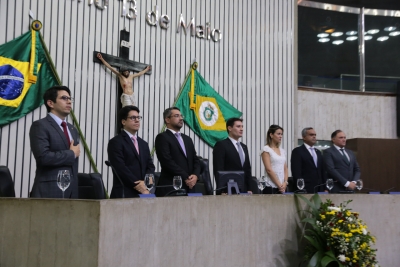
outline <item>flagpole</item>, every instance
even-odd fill
[[[78,131],[80,137],[80,141],[83,145],[83,146],[91,164],[92,169],[93,168],[94,172],[99,173],[99,172],[93,158],[86,142],[86,140],[81,130],[73,110],[71,110],[70,114],[72,118],[73,122],[75,126]],[[40,22],[40,27],[34,28],[34,23],[38,21],[34,21],[32,24],[32,28],[36,31],[38,31],[41,43],[42,43],[43,49],[49,63],[53,73],[56,77],[58,84],[62,86],[61,81],[55,68],[55,66],[53,62],[47,47],[44,41],[43,37],[39,31],[42,26]],[[105,195],[108,200],[109,196],[107,191],[104,187]]]
[[[191,74],[192,69],[195,70],[197,69],[198,65],[197,61],[196,63],[195,61],[191,66],[190,70],[189,70],[183,83],[181,86],[180,91],[179,91],[177,96],[173,104],[173,106],[175,106],[177,102],[177,101],[182,93],[182,92],[184,88],[185,83],[186,85],[187,80]],[[153,147],[151,151],[151,155],[153,158],[155,150],[155,146],[153,144]],[[164,123],[162,128],[160,132],[160,133],[164,132],[166,127],[165,123]]]

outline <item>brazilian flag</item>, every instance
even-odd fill
[[[43,95],[46,90],[52,86],[60,84],[59,80],[41,35],[37,30],[32,30],[11,41],[0,46],[0,127],[8,124],[24,116],[43,104]]]
[[[235,108],[214,90],[197,71],[197,63],[194,63],[179,94],[174,105],[180,109],[186,123],[194,132],[208,144],[213,147],[217,141],[227,138],[226,123],[227,120],[234,117],[241,117],[242,113]]]

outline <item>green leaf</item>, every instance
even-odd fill
[[[324,251],[323,247],[318,240],[315,239],[309,236],[304,236],[311,244],[313,246],[319,251],[323,252]]]
[[[337,262],[335,261],[337,260],[329,256],[324,256],[321,261],[321,263],[322,267],[326,267],[329,263],[333,262]]]
[[[323,252],[321,251],[317,251],[310,260],[308,264],[308,266],[312,267],[316,267],[320,266],[320,263],[323,256]]]
[[[304,201],[309,206],[313,209],[313,212],[315,212],[319,209],[316,209],[315,205],[306,198],[303,196],[299,194],[295,194],[296,197],[298,197]]]
[[[318,210],[321,206],[321,204],[322,202],[320,197],[319,194],[314,194],[311,199],[314,203],[315,204],[315,208]]]

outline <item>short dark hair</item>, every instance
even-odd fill
[[[176,110],[180,111],[180,109],[176,107],[169,107],[171,108],[167,108],[163,113],[164,124],[165,122],[166,124],[166,118],[170,117],[172,113],[172,110]]]
[[[120,109],[119,114],[120,121],[125,120],[126,120],[130,111],[138,111],[136,112],[140,113],[140,109],[139,111],[138,107],[131,105],[127,105],[129,106],[126,106]]]
[[[52,111],[50,106],[48,106],[47,101],[50,100],[56,103],[57,98],[58,94],[58,91],[66,91],[71,97],[71,93],[69,88],[65,86],[57,85],[58,86],[54,86],[46,90],[46,91],[43,96],[44,103],[48,112]]]
[[[284,129],[281,126],[277,125],[271,125],[268,130],[266,139],[267,143],[267,145],[269,145],[270,146],[272,142],[272,137],[271,139],[270,134],[274,134],[276,131],[280,129],[283,133]]]
[[[226,121],[226,129],[229,135],[228,127],[233,127],[236,121],[239,121],[243,122],[243,119],[235,117],[233,118],[231,118]]]
[[[336,137],[337,134],[344,131],[341,130],[339,129],[337,130],[336,130],[331,134],[331,138],[332,140],[335,136]]]
[[[304,137],[307,135],[307,131],[309,130],[313,130],[313,128],[311,127],[307,127],[303,129],[301,133],[303,138]]]

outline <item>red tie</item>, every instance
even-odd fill
[[[67,125],[65,121],[64,120],[61,124],[61,125],[63,128],[64,134],[66,138],[68,143],[68,147],[70,147],[70,140],[67,128]]]

